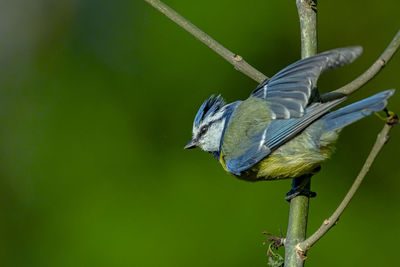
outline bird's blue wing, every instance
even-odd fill
[[[305,108],[308,104],[312,91],[316,86],[319,75],[326,70],[336,68],[354,61],[362,52],[362,47],[348,47],[346,48],[341,48],[328,51],[298,61],[290,65],[262,83],[252,92],[252,96],[258,97],[267,101],[272,111],[272,119],[279,119],[300,118],[305,112]]]
[[[246,170],[252,167],[280,146],[290,140],[316,120],[329,111],[333,107],[343,102],[346,98],[346,97],[326,103],[314,103],[307,108],[303,117],[284,120],[273,120],[268,126],[252,136],[247,140],[242,140],[237,149],[241,151],[241,153],[232,153],[224,154],[225,165],[228,171],[236,175],[240,176],[241,172]],[[230,154],[240,154],[234,157],[230,157]],[[245,143],[247,147],[240,147]]]

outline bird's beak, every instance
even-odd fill
[[[196,141],[194,140],[189,141],[185,146],[184,149],[191,149],[196,147],[197,145]]]

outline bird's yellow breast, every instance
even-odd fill
[[[318,124],[314,124],[305,130],[305,131],[288,142],[281,146],[251,168],[243,172],[238,178],[250,181],[267,180],[272,180],[293,178],[312,173],[319,165],[331,155],[334,149],[333,145],[338,136],[337,132],[329,132],[324,134],[317,140],[313,137],[314,133],[318,128]],[[225,164],[223,155],[221,152],[220,161],[224,169],[228,171]]]

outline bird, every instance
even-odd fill
[[[295,62],[280,71],[272,77],[262,82],[250,95],[246,100],[233,102],[227,104],[222,97],[213,95],[202,104],[195,117],[192,130],[192,140],[186,144],[185,149],[199,147],[203,150],[212,154],[221,164],[226,171],[242,180],[250,181],[273,180],[295,178],[311,175],[319,170],[321,163],[330,157],[334,150],[335,144],[341,130],[345,127],[369,115],[386,109],[387,101],[394,93],[394,89],[387,90],[341,108],[331,111],[331,109],[345,101],[346,95],[332,101],[322,102],[317,90],[317,81],[321,73],[327,70],[339,67],[352,62],[362,53],[362,46],[352,46],[330,50]]]

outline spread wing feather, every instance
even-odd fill
[[[312,89],[316,87],[316,84],[320,74],[326,70],[335,68],[349,63],[355,60],[362,52],[362,47],[348,47],[331,50],[321,53],[311,57],[300,60],[290,65],[279,72],[269,79],[260,84],[252,93],[252,96],[261,98],[272,104],[271,107],[273,118],[279,119],[298,118],[303,116],[305,108],[309,103],[308,102],[311,95]],[[282,104],[280,105],[273,105],[275,104]]]

